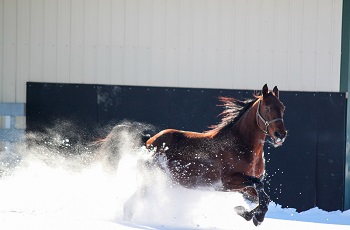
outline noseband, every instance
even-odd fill
[[[268,121],[264,119],[260,113],[260,106],[261,100],[259,100],[258,105],[257,111],[256,114],[256,121],[259,128],[267,135],[269,135],[268,132],[268,128],[271,123],[275,122],[280,121],[284,122],[282,118],[278,118]],[[264,123],[265,127],[265,129],[261,128],[259,124],[259,120],[257,119],[259,119]]]

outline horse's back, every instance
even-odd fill
[[[206,133],[202,133],[185,131],[173,129],[166,129],[162,131],[161,131],[149,139],[146,143],[146,147],[149,148],[156,148],[169,147],[167,148],[173,147],[177,144],[184,144],[184,142],[189,142],[187,141],[192,140],[188,143],[192,143],[197,142],[203,139],[207,138],[207,137]]]
[[[171,138],[173,133],[177,131],[178,130],[172,129],[168,129],[164,130],[151,137],[151,138],[147,140],[146,145],[147,148],[156,147],[157,147],[164,144],[162,143],[165,143]]]

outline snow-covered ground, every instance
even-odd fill
[[[283,209],[277,204],[271,203],[265,221],[257,227],[235,214],[234,207],[240,205],[250,207],[239,193],[218,192],[206,189],[196,190],[191,190],[171,185],[163,175],[157,172],[146,173],[137,169],[137,160],[141,150],[125,150],[126,154],[122,157],[117,171],[106,166],[101,159],[87,162],[86,157],[62,156],[39,146],[29,149],[19,147],[13,153],[9,150],[0,153],[2,176],[0,180],[0,229],[10,230],[15,229],[82,229],[86,230],[133,229],[158,229],[163,230],[186,229],[297,229],[330,229],[335,230],[350,229],[350,211],[342,212],[326,212],[315,208],[298,214],[294,209]],[[141,195],[130,198],[138,186],[143,183],[150,186]],[[130,219],[125,219],[124,213],[129,214]]]

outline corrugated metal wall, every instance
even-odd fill
[[[263,84],[277,85],[283,90],[324,91],[338,91],[340,79],[340,64],[342,0],[0,0],[0,102],[25,102],[25,85],[27,81],[74,83],[85,83],[188,87],[243,89],[260,89]]]

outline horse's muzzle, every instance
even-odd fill
[[[283,134],[279,133],[281,132],[276,131],[272,137],[273,141],[273,145],[274,147],[278,147],[282,145],[284,142],[287,136],[287,132],[283,132]]]
[[[282,138],[272,138],[274,139],[273,143],[274,147],[278,147],[282,145],[285,140],[285,138],[281,139]]]

